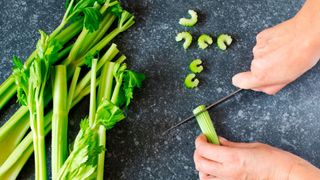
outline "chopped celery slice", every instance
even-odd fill
[[[217,39],[217,43],[218,47],[222,50],[226,50],[227,49],[227,45],[228,47],[232,42],[233,40],[231,36],[226,34],[223,34],[219,35]]]
[[[202,62],[200,59],[196,59],[194,60],[193,60],[189,66],[189,69],[194,73],[201,73],[203,70],[204,69],[202,65],[201,66]]]
[[[184,81],[186,87],[190,89],[196,88],[198,86],[199,82],[200,81],[196,78],[196,74],[192,73],[190,75],[189,73],[185,79],[185,83]]]
[[[211,36],[210,38],[210,36],[206,34],[202,34],[198,39],[198,44],[199,48],[204,49],[206,49],[208,46],[213,44],[213,40]]]
[[[188,19],[189,18],[182,18],[179,20],[179,24],[187,27],[191,27],[195,25],[197,23],[198,19],[198,17],[197,12],[196,12],[193,10],[188,10],[188,14],[192,17]]]
[[[193,110],[193,114],[196,115],[196,119],[200,127],[202,132],[207,138],[208,142],[218,145],[220,144],[219,139],[215,130],[213,123],[209,114],[207,110],[205,105],[201,105],[199,106]],[[199,113],[201,114],[198,114]]]
[[[193,39],[191,34],[188,32],[180,32],[182,33],[178,33],[176,37],[176,41],[179,42],[183,40],[185,40],[184,44],[183,45],[184,49],[188,49],[190,46],[192,42],[192,38]]]

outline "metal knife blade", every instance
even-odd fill
[[[190,121],[197,116],[202,113],[206,111],[211,109],[212,108],[217,106],[231,98],[242,91],[243,91],[243,89],[239,89],[235,91],[219,100],[208,106],[207,106],[205,110],[201,111],[198,113],[194,115],[192,115],[188,117],[179,123],[175,125],[168,129],[164,132],[161,134],[164,135],[168,133],[168,132],[186,123]]]

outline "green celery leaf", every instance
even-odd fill
[[[99,106],[96,113],[96,120],[98,123],[104,125],[107,130],[113,128],[115,124],[119,122],[125,118],[125,116],[122,110],[118,107],[112,103],[108,100],[103,100],[101,104]]]
[[[86,29],[88,29],[89,32],[93,32],[99,28],[99,26],[101,19],[101,15],[98,9],[97,9],[93,7],[87,7],[89,8],[85,8],[81,11],[85,14],[84,21],[84,25]]]
[[[96,3],[100,5],[104,3],[106,1],[104,0],[79,0],[81,1],[77,1],[75,5],[71,8],[70,13],[71,14],[69,18],[76,20],[84,16],[84,27],[90,32],[92,32],[98,29],[101,19],[101,15],[99,10],[96,5]]]
[[[50,39],[48,46],[46,50],[45,55],[50,64],[53,64],[53,62],[56,58],[58,56],[58,52],[63,48],[62,44],[57,40],[56,39],[52,39],[51,41]]]
[[[96,179],[96,172],[99,154],[103,152],[104,148],[99,145],[99,138],[98,129],[90,127],[88,119],[82,120],[80,124],[80,130],[75,140],[73,149],[63,166],[60,170],[58,179]]]
[[[27,105],[27,101],[28,85],[29,73],[27,69],[25,69],[23,64],[22,60],[15,56],[13,58],[13,75],[15,79],[15,81],[17,85],[17,101],[18,101],[20,105],[26,106]]]
[[[142,84],[142,81],[145,80],[145,75],[141,73],[138,73],[134,71],[130,70],[126,70],[124,74],[124,83],[123,87],[124,93],[126,100],[126,107],[128,107],[130,103],[132,98],[133,98],[133,92],[135,88],[141,88]]]
[[[84,64],[88,67],[91,68],[92,64],[92,60],[95,59],[100,59],[99,56],[100,56],[99,51],[97,51],[93,54],[89,53],[89,54],[85,56]]]
[[[107,11],[113,14],[118,17],[121,17],[121,15],[123,11],[123,9],[119,2],[116,3],[116,4],[110,7],[109,7]]]

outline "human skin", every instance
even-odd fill
[[[265,30],[258,34],[256,39],[257,43],[253,50],[254,57],[251,66],[250,71],[240,73],[234,76],[232,80],[233,84],[238,87],[244,89],[250,89],[263,92],[271,95],[275,94],[289,84],[297,79],[306,72],[317,64],[320,58],[320,0],[307,0],[302,9],[292,18],[280,24]],[[207,142],[205,137],[202,135],[196,139],[196,149],[194,153],[194,159],[196,168],[199,172],[199,176],[201,180],[211,179],[212,180],[218,179],[229,180],[255,179],[286,180],[306,179],[311,180],[316,179],[320,179],[320,170],[308,162],[293,154],[261,143],[236,143],[220,138],[221,146],[214,145]]]
[[[221,146],[208,143],[205,135],[200,135],[195,142],[196,149],[194,153],[194,160],[196,169],[199,171],[199,176],[201,180],[257,180],[261,179],[266,180],[300,180],[298,179],[316,180],[320,179],[320,170],[308,162],[293,154],[261,143],[238,143],[232,142],[220,137]]]
[[[253,49],[253,53],[254,57],[252,61],[250,71],[239,73],[232,78],[233,85],[243,89],[250,89],[263,92],[272,95],[279,91],[287,85],[295,80],[314,66],[316,65],[320,58],[320,0],[307,0],[302,9],[292,18],[282,23],[267,29],[258,34],[256,38],[256,45]]]

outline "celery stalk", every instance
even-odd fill
[[[0,110],[4,107],[9,100],[16,94],[16,87],[14,78],[11,74],[4,83],[3,81],[3,83],[0,86]],[[76,35],[79,33],[82,27],[82,21],[77,21],[71,24],[59,33],[56,37],[57,40],[63,45],[67,43],[69,41]],[[34,51],[26,61],[25,65],[29,66],[31,61],[33,60],[36,54],[36,51]],[[59,59],[58,57],[57,61]]]
[[[55,67],[55,72],[53,86],[53,105],[52,128],[52,162],[51,160],[52,168],[52,174],[53,180],[57,175],[59,170],[63,164],[67,157],[68,153],[68,131],[67,133],[68,127],[68,115],[67,92],[67,80],[66,67],[63,65],[59,65]]]
[[[219,139],[214,127],[213,123],[209,114],[207,110],[206,112],[206,107],[203,105],[201,105],[199,106],[193,110],[193,114],[196,115],[196,119],[201,129],[203,134],[207,137],[208,142],[218,145],[220,144]],[[198,114],[199,113],[201,114]]]
[[[98,104],[105,99],[110,100],[112,91],[114,77],[113,76],[113,71],[115,64],[116,63],[111,62],[107,62],[104,66],[102,71],[101,78],[101,83],[99,87],[98,98]],[[105,153],[100,153],[99,156],[98,160],[97,179],[99,180],[103,180],[104,173],[104,169]],[[106,142],[106,128],[102,125],[100,125],[99,130],[99,143],[105,150]]]

